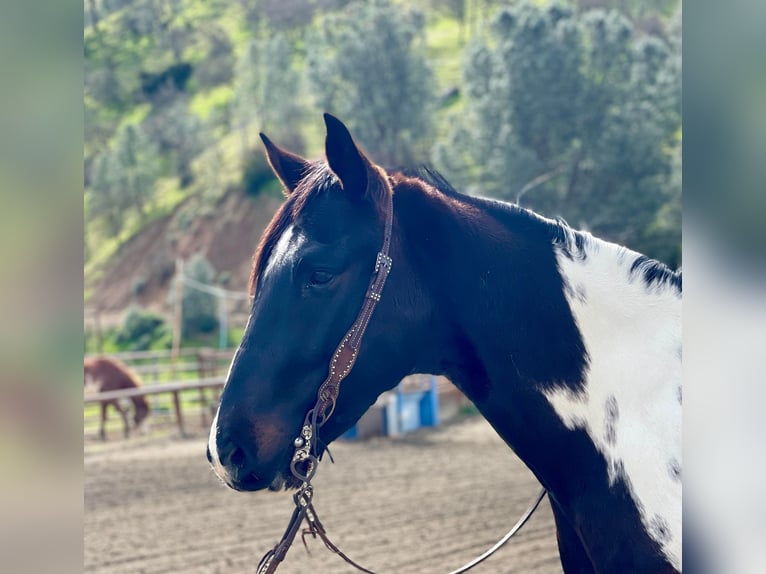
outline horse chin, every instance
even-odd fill
[[[284,488],[287,488],[286,483],[286,479],[281,473],[277,474],[269,485],[268,488],[269,491],[276,492],[280,491]]]

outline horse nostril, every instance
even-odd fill
[[[246,451],[240,447],[232,441],[228,441],[219,447],[219,456],[222,464],[229,469],[243,471],[248,463]]]

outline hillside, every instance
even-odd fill
[[[343,119],[374,158],[387,165],[433,164],[463,190],[512,200],[524,194],[524,205],[622,243],[676,266],[680,261],[680,13],[678,0],[574,0],[570,2],[482,0],[430,0],[415,7],[400,0],[88,0],[85,4],[85,311],[99,309],[105,325],[117,325],[125,309],[134,304],[169,316],[168,293],[176,259],[202,254],[215,271],[214,283],[234,291],[245,291],[251,256],[258,238],[280,201],[277,184],[265,162],[257,134],[263,130],[282,146],[315,157],[322,152],[321,111],[330,111]]]
[[[197,197],[189,197],[171,214],[152,221],[126,242],[91,286],[92,293],[87,305],[103,310],[107,325],[119,322],[121,312],[134,303],[164,315],[168,310],[168,290],[173,277],[176,257],[187,260],[195,254],[201,254],[212,263],[228,289],[235,291],[247,291],[251,259],[261,233],[281,202],[273,193],[254,198],[244,195],[240,190],[232,189],[210,206],[201,205]]]
[[[331,13],[346,2],[304,2],[291,0],[280,5],[188,0],[164,4],[150,0],[119,0],[111,2],[86,3],[86,69],[85,108],[86,112],[85,181],[86,246],[85,285],[86,310],[99,310],[106,325],[117,325],[125,308],[133,304],[168,315],[168,291],[177,256],[187,259],[198,252],[206,257],[231,290],[245,291],[252,252],[263,229],[279,203],[278,187],[263,159],[257,132],[264,128],[262,118],[253,112],[238,122],[233,119],[241,67],[248,67],[248,50],[271,36],[288,37],[293,65],[302,66],[305,55],[300,38],[318,12]],[[432,12],[428,28],[428,52],[437,69],[439,86],[455,86],[459,80],[459,24],[447,14]],[[301,126],[299,138],[276,129],[282,140],[295,141],[309,156],[321,153],[320,121]],[[119,200],[131,192],[131,182],[144,180],[142,215],[129,200]],[[121,154],[136,156],[131,181],[123,180],[124,168],[115,168]],[[255,180],[248,190],[242,174],[250,166]],[[162,133],[161,126],[178,124],[177,133]],[[302,19],[294,20],[289,15],[309,6]],[[306,94],[295,95],[305,107],[312,106]],[[250,78],[256,91],[263,77]],[[137,126],[135,137],[128,131]]]

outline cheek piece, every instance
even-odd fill
[[[257,569],[257,574],[272,574],[283,560],[305,518],[308,526],[302,533],[304,545],[306,534],[321,538],[327,548],[338,554],[351,565],[364,572],[373,573],[352,561],[329,540],[312,504],[313,489],[311,482],[318,468],[317,443],[317,430],[323,426],[334,411],[341,383],[354,366],[363,337],[378,303],[392,266],[392,260],[389,253],[393,222],[393,191],[385,178],[386,206],[383,244],[377,256],[374,269],[360,313],[337,347],[330,362],[328,375],[318,389],[316,402],[305,416],[300,435],[294,442],[295,449],[290,465],[291,474],[302,483],[293,497],[296,507],[281,541],[263,557]]]

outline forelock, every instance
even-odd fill
[[[339,182],[325,162],[316,162],[311,165],[303,179],[280,207],[266,228],[254,254],[249,286],[250,295],[254,296],[257,288],[259,279],[263,274],[273,250],[282,235],[289,226],[294,223],[305,208],[310,199],[325,193]]]

